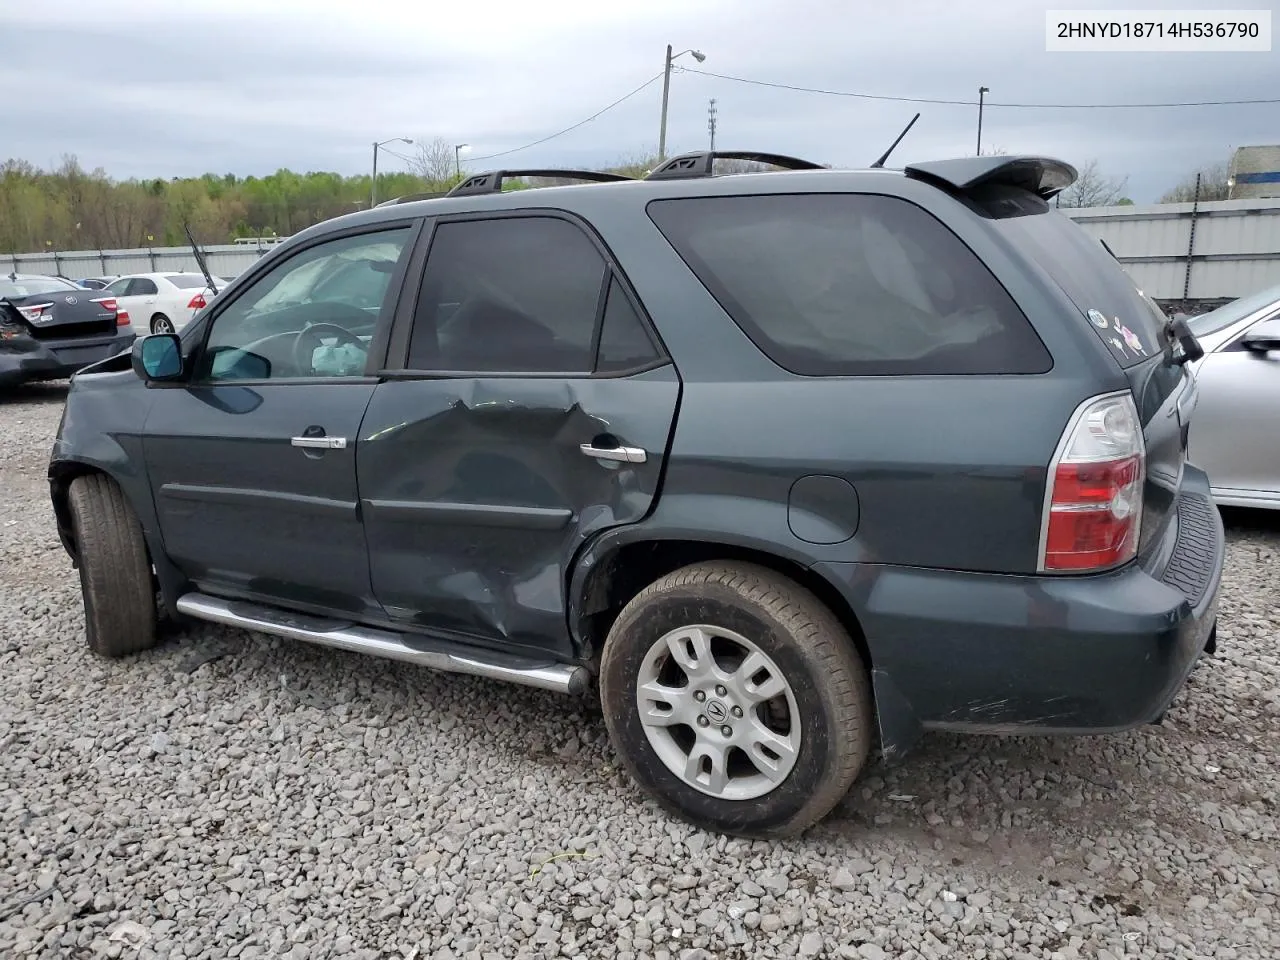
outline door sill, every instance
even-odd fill
[[[222,599],[196,592],[184,594],[177,602],[177,611],[193,618],[316,644],[420,665],[441,671],[490,678],[565,694],[580,695],[587,687],[588,671],[580,666],[499,654],[442,642],[421,636],[363,626],[347,621],[298,613],[281,608],[247,601]]]
[[[1216,504],[1220,506],[1249,508],[1256,509],[1280,509],[1280,492],[1272,491],[1237,488],[1211,487],[1211,494]]]

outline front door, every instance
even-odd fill
[[[304,609],[374,616],[381,611],[372,595],[356,485],[356,438],[376,381],[366,374],[366,361],[375,334],[389,323],[394,293],[393,274],[411,239],[412,227],[349,235],[307,247],[280,262],[224,305],[211,318],[206,338],[190,359],[191,380],[164,390],[151,409],[143,437],[145,457],[167,553],[200,589],[216,595],[259,599]],[[350,284],[340,287],[342,298],[326,297],[326,279],[355,271],[365,285],[353,295]]]
[[[635,522],[647,514],[658,487],[680,390],[678,375],[651,334],[632,293],[591,234],[571,219],[541,214],[442,222],[434,230],[401,371],[377,386],[361,429],[357,465],[374,594],[391,616],[416,627],[564,655],[570,651],[566,611],[566,573],[577,550],[589,536],[610,526]]]

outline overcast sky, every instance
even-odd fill
[[[999,103],[1140,103],[1280,97],[1280,52],[1223,54],[1045,53],[1045,7],[1131,8],[1144,5],[1016,0],[867,0],[666,0],[535,3],[357,0],[0,0],[0,153],[51,168],[67,153],[116,177],[169,177],[204,173],[267,174],[278,168],[367,172],[373,140],[397,136],[471,144],[470,166],[597,166],[656,152],[662,81],[568,134],[488,163],[483,156],[518,147],[576,123],[661,72],[666,43],[707,53],[701,66],[686,54],[677,64],[753,80],[891,96],[974,100],[980,84],[990,87],[982,142],[1005,150],[1058,156],[1080,166],[1095,157],[1108,174],[1128,177],[1128,195],[1148,202],[1200,165],[1226,161],[1234,146],[1280,142],[1280,105],[1108,110],[1012,108]],[[678,71],[671,81],[668,153],[706,147],[708,99],[715,97],[719,113],[718,146],[788,153],[840,166],[869,164],[918,109],[922,116],[889,165],[974,152],[977,107],[880,102],[775,89]],[[1188,8],[1269,7],[1271,2],[1201,2]],[[404,168],[402,160],[384,155],[383,168]]]

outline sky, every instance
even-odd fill
[[[931,0],[684,0],[445,3],[374,0],[0,0],[0,154],[51,169],[68,153],[116,178],[189,176],[207,172],[262,176],[281,168],[366,173],[374,141],[397,137],[469,144],[463,164],[475,171],[503,166],[593,168],[656,153],[666,45],[705,52],[705,63],[680,55],[671,79],[667,154],[707,147],[708,100],[717,100],[717,147],[784,153],[838,166],[865,166],[884,150],[918,109],[922,115],[888,165],[974,153],[978,86],[989,87],[983,121],[983,147],[1062,158],[1079,167],[1095,159],[1104,174],[1127,178],[1126,195],[1147,203],[1205,164],[1225,163],[1238,145],[1280,143],[1280,104],[1124,109],[1068,109],[1000,104],[1128,104],[1280,97],[1280,46],[1267,53],[1050,53],[1045,50],[1045,9],[1130,9],[1140,3]],[[800,92],[708,76],[693,69],[761,82],[885,96],[966,101],[959,105],[917,104]],[[653,78],[648,87],[588,123],[536,146],[516,150],[586,118]],[[1267,8],[1269,2],[1200,0],[1191,9]],[[406,169],[402,158],[383,152],[380,169]],[[396,142],[388,149],[407,157],[416,149]]]

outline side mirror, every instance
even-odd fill
[[[1280,322],[1274,321],[1267,321],[1256,326],[1244,335],[1240,342],[1249,351],[1261,354],[1274,350],[1280,350]]]
[[[137,339],[132,346],[131,360],[134,371],[141,379],[148,381],[172,381],[181,378],[183,371],[183,364],[180,339],[176,334],[154,334]]]

